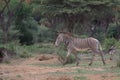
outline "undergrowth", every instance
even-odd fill
[[[4,47],[10,50],[15,52],[16,53],[16,57],[24,58],[28,58],[34,56],[36,54],[56,54],[61,58],[64,60],[67,54],[67,50],[65,46],[63,44],[58,47],[57,47],[52,43],[37,43],[32,45],[26,46],[28,45],[21,45],[16,41],[17,42],[12,42],[8,44],[3,45],[2,43],[0,46],[0,47]],[[115,53],[114,59],[116,60],[114,60],[117,66],[120,67],[120,52],[119,54],[120,50],[119,48],[118,51]],[[75,58],[74,55],[70,55],[69,60],[68,58],[68,63],[70,63],[70,64],[75,62]],[[100,65],[98,64],[96,63],[95,65]],[[100,63],[101,66],[102,63]],[[117,46],[119,47],[119,45]],[[87,62],[86,64],[88,64]]]

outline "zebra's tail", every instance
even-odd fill
[[[101,52],[103,50],[101,44],[99,42],[99,48]]]

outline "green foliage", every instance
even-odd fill
[[[10,41],[17,40],[24,45],[25,44],[31,44],[37,42],[52,42],[54,41],[56,36],[53,30],[62,30],[69,29],[71,28],[75,34],[79,34],[82,35],[82,38],[89,37],[83,35],[88,35],[90,36],[92,32],[91,28],[95,26],[95,30],[93,30],[93,37],[94,37],[103,42],[106,36],[109,38],[105,40],[105,42],[106,48],[110,47],[110,46],[115,44],[117,42],[113,39],[111,39],[112,37],[116,38],[117,30],[117,20],[119,23],[119,18],[120,16],[119,11],[114,10],[115,8],[119,9],[120,5],[119,6],[120,1],[118,0],[74,0],[32,0],[31,4],[26,4],[24,1],[18,8],[15,12],[13,20],[11,24],[13,25],[10,27],[9,38]],[[39,27],[37,21],[34,20],[35,17],[39,18],[40,22],[49,21],[53,24],[51,29],[47,27],[41,25]],[[19,1],[17,0],[10,0],[10,5],[9,3],[10,8],[8,9],[13,10],[14,10]],[[42,49],[41,47],[41,52],[45,53],[46,52],[52,53],[53,51],[43,47]],[[0,42],[2,42],[3,34],[1,28],[0,31]],[[1,10],[5,3],[3,0],[3,3],[0,3],[0,10]],[[5,20],[7,20],[8,16],[6,16],[8,12],[6,8],[5,15]],[[119,46],[119,42],[115,45]],[[25,53],[27,53],[26,50]],[[73,28],[70,27],[72,26]],[[115,21],[114,19],[115,17]],[[106,34],[107,32],[107,36]]]
[[[20,41],[20,43],[25,44],[31,44],[36,42],[37,40],[37,33],[38,35],[37,30],[38,29],[37,25],[38,27],[37,23],[33,18],[32,16],[31,18],[32,13],[31,15],[32,10],[32,6],[26,4],[22,4],[22,6],[20,6],[20,7],[16,12],[15,17],[16,15],[15,20],[15,25],[16,25],[15,29],[19,31],[21,34],[19,37]]]
[[[32,54],[27,52],[28,51],[24,51],[20,54],[18,55],[22,58],[28,58],[32,56]]]
[[[76,76],[75,75],[74,80],[88,80],[87,77],[83,76]]]
[[[108,37],[116,37],[117,33],[117,27],[116,23],[112,23],[110,24],[109,25],[109,26],[107,34]]]
[[[11,42],[7,44],[5,44],[3,45],[2,43],[0,47],[4,47],[7,48],[7,49],[12,51],[16,53],[16,57],[27,58],[32,56],[33,55],[32,52],[36,52],[38,48],[37,49],[37,45],[27,46],[26,45],[22,46],[19,44],[19,41],[13,41],[15,42]]]
[[[0,13],[1,11],[0,16],[2,13],[2,17],[0,17],[0,35],[1,33],[0,37],[0,41],[1,39],[0,43],[6,42],[4,41],[3,41],[5,37],[5,33],[6,35],[6,41],[11,42],[9,41],[16,40],[19,38],[17,36],[19,35],[19,31],[18,30],[14,30],[14,26],[15,28],[14,24],[14,20],[15,16],[14,13],[17,7],[15,6],[17,6],[19,1],[14,0],[4,1],[6,0],[1,0],[0,3]],[[3,9],[3,13],[2,11]],[[1,25],[2,24],[4,25]]]
[[[117,33],[116,28],[117,27],[115,23],[117,21],[112,19],[115,18],[119,20],[119,16],[120,16],[119,12],[118,12],[113,9],[118,8],[118,10],[120,6],[119,5],[120,1],[119,0],[113,1],[115,0],[32,0],[30,4],[26,4],[24,1],[18,8],[15,12],[11,27],[9,34],[9,39],[11,40],[15,39],[19,39],[20,43],[25,44],[31,44],[37,42],[37,41],[42,42],[49,42],[54,41],[54,40],[56,36],[53,30],[63,30],[68,29],[68,31],[75,32],[78,34],[82,35],[83,34],[91,36],[92,31],[91,30],[91,26],[96,26],[95,30],[93,30],[93,37],[94,37],[101,41],[104,41],[105,37],[107,36],[108,38],[115,37]],[[37,21],[33,20],[36,18],[39,18],[38,21],[40,20],[42,24],[42,20],[46,19],[46,20],[50,21],[52,25],[52,29],[48,29],[48,28],[42,26],[38,26],[38,25]],[[10,0],[10,5],[9,3],[10,8],[8,9],[13,10],[19,2],[18,0]],[[5,3],[4,1],[2,2],[0,6],[0,10],[1,10]],[[1,30],[0,29],[1,36],[0,34],[0,40],[1,40],[3,36],[2,35],[3,34]],[[5,16],[7,14],[7,10],[6,8],[6,12]],[[7,20],[7,15],[6,18]],[[15,38],[14,36],[15,34]]]
[[[58,26],[61,27],[58,29],[65,29],[67,28],[69,32],[70,27],[72,30],[73,30],[77,31],[78,35],[79,33],[91,35],[90,28],[91,25],[97,26],[97,30],[95,30],[94,36],[98,38],[101,41],[103,41],[106,35],[106,30],[108,26],[106,26],[112,22],[112,17],[113,19],[115,15],[116,17],[116,11],[112,8],[114,8],[119,5],[120,1],[116,1],[106,0],[105,1],[101,0],[59,0],[39,0],[40,4],[35,6],[33,12],[33,14],[36,14],[44,18],[46,18],[52,22],[53,20],[53,24],[55,20],[55,26],[57,26],[63,23],[66,23],[62,26]],[[113,32],[115,33],[115,32],[110,30],[109,36],[113,36]],[[34,0],[33,4],[35,2]],[[70,26],[71,26],[73,27],[71,28]],[[76,30],[80,29],[79,30],[79,31]],[[76,25],[76,24],[77,24],[77,28]],[[100,32],[98,31],[101,30]],[[100,37],[99,35],[100,33]]]
[[[65,13],[72,14],[70,13],[75,14],[77,14],[82,12],[91,11],[90,7],[88,6],[91,5],[98,5],[96,6],[102,5],[106,5],[104,4],[111,2],[109,1],[95,1],[97,0],[90,1],[76,0],[59,0],[61,1],[57,0],[43,0],[45,1],[41,0],[41,5],[38,5],[41,7],[39,7],[41,11],[40,10],[41,14],[45,13],[46,15],[46,13],[55,14],[60,14]],[[82,5],[79,5],[80,4]]]
[[[19,30],[14,29],[15,27],[13,24],[10,28],[9,34],[7,35],[9,35],[9,39],[10,41],[14,41],[19,40],[19,36],[22,34],[19,32]]]
[[[53,42],[55,39],[55,34],[51,29],[41,25],[40,27],[39,25],[39,35],[38,33],[39,38],[38,41],[41,42]]]
[[[97,33],[94,37],[100,41],[101,42],[103,42],[105,39],[105,34],[102,32],[97,32]]]
[[[116,40],[115,47],[118,49],[120,49],[120,40],[118,40],[117,42]]]
[[[115,45],[117,41],[116,42],[115,38],[106,38],[104,44],[105,44],[105,48],[108,49],[112,46],[114,46]]]
[[[3,32],[0,28],[0,43],[4,42],[3,41]]]
[[[19,39],[19,37],[21,34],[19,31],[19,30],[14,29],[15,27],[13,24],[9,29],[8,37],[9,43],[11,41],[15,41]],[[0,43],[3,43],[4,41],[3,42],[4,34],[3,32],[0,28]]]
[[[32,8],[33,7],[25,3],[22,3],[22,4],[16,12],[15,11],[15,16],[18,22],[21,20],[25,19],[31,16]],[[17,25],[17,22],[16,23]]]
[[[56,52],[56,49],[54,45],[52,44],[46,43],[48,44],[42,43],[37,47],[39,48],[39,52],[45,54],[52,54]]]

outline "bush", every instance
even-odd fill
[[[24,45],[25,44],[29,45],[35,43],[37,40],[37,34],[38,28],[38,24],[34,19],[34,17],[33,19],[31,12],[32,14],[32,6],[28,5],[29,4],[22,3],[22,4],[18,10],[16,11],[15,12],[15,23],[14,21],[15,25],[15,28],[14,29],[18,31],[19,31],[20,35],[18,36],[20,41],[20,43]]]
[[[54,48],[48,47],[44,47],[40,48],[40,53],[45,54],[50,54],[54,53],[55,49],[54,51]]]
[[[19,57],[24,58],[28,58],[32,56],[32,54],[27,51],[22,51],[19,55]]]
[[[120,49],[120,40],[118,42],[117,40],[115,44],[116,48]]]
[[[103,32],[99,32],[96,36],[95,38],[99,40],[101,42],[103,42],[105,39],[105,34]]]
[[[17,42],[13,42],[3,45],[1,43],[1,47],[5,47],[7,49],[12,51],[16,53],[16,57],[27,58],[32,56],[31,52],[29,50],[26,45],[22,46],[19,44],[19,41],[15,41]]]
[[[105,39],[105,33],[104,33],[102,28],[100,27],[96,27],[96,29],[93,34],[92,37],[96,38],[97,39],[101,42],[103,42]],[[91,35],[90,34],[90,36],[91,36]]]
[[[117,26],[116,23],[113,23],[109,24],[109,26],[107,34],[108,37],[114,37],[115,38],[117,34],[117,28],[116,30]]]
[[[55,34],[51,29],[41,25],[40,27],[39,25],[39,35],[38,33],[39,37],[38,41],[41,42],[53,42],[55,39]]]
[[[104,46],[105,44],[105,49],[109,49],[111,46],[115,45],[117,41],[115,40],[117,39],[111,38],[107,38],[106,40],[105,38]]]

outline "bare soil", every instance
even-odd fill
[[[94,74],[90,74],[90,72],[87,74],[83,74],[80,72],[76,74],[75,71],[76,69],[85,70],[96,71],[98,72],[105,71],[104,67],[88,67],[78,66],[76,67],[75,65],[73,66],[66,65],[68,66],[62,66],[58,59],[58,56],[54,55],[42,54],[43,55],[38,55],[34,57],[25,59],[20,59],[12,60],[10,64],[2,63],[0,65],[0,80],[81,80],[79,79],[84,80],[120,80],[120,76],[116,76],[112,73],[102,73]],[[83,76],[87,78],[85,79],[77,78],[75,77],[80,77]]]

